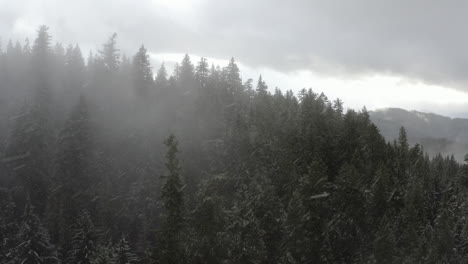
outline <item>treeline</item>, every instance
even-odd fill
[[[0,263],[16,264],[41,263],[305,263],[466,263],[468,259],[467,186],[468,167],[457,163],[453,157],[438,156],[430,160],[419,145],[409,146],[404,128],[396,142],[386,142],[370,119],[367,110],[344,112],[341,100],[330,101],[325,95],[304,89],[297,95],[277,89],[272,93],[263,79],[242,81],[238,67],[233,58],[226,67],[210,66],[204,58],[194,65],[187,54],[169,77],[163,64],[154,76],[146,49],[142,46],[133,57],[120,56],[116,34],[112,35],[96,54],[90,53],[86,62],[78,46],[52,45],[47,26],[41,26],[33,44],[9,43],[0,54],[0,225]]]

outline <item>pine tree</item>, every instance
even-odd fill
[[[166,69],[164,63],[162,63],[160,68],[157,73],[155,80],[155,84],[158,90],[163,90],[167,88],[168,84],[167,74]]]
[[[34,106],[36,110],[43,118],[47,118],[50,112],[51,96],[51,80],[52,74],[51,69],[53,69],[52,64],[52,50],[50,46],[51,37],[48,32],[49,28],[46,26],[40,26],[32,50],[32,59],[31,63],[32,65],[33,81],[35,85],[34,96]],[[49,121],[46,119],[40,121],[42,122]]]
[[[409,162],[408,158],[409,152],[409,146],[406,131],[404,127],[401,127],[399,133],[397,149],[397,161],[396,159],[397,165],[396,171],[398,182],[399,180],[399,188],[403,188],[407,183],[408,181],[408,176]]]
[[[321,242],[324,241],[325,231],[321,222],[326,220],[327,214],[324,213],[324,208],[327,208],[330,193],[326,191],[325,187],[327,175],[325,164],[318,158],[313,160],[308,169],[308,172],[298,177],[295,184],[296,188],[293,192],[289,201],[287,211],[287,218],[285,224],[285,246],[283,250],[283,258],[291,259],[300,263],[309,261],[315,263],[319,263],[323,257],[323,249],[326,245]]]
[[[46,81],[47,76],[45,71],[48,70],[44,66],[50,64],[50,57],[52,51],[50,45],[51,38],[48,32],[49,28],[44,25],[39,27],[37,32],[37,36],[34,42],[32,50],[33,66],[36,73],[43,76],[38,76],[41,78],[40,81]]]
[[[8,189],[0,188],[0,259],[7,260],[7,255],[8,251],[13,245],[15,241],[15,236],[18,231],[18,223],[16,222],[15,211],[15,204],[11,195],[11,193]]]
[[[401,127],[399,131],[398,142],[400,147],[403,152],[405,152],[409,151],[409,147],[406,130],[404,127]]]
[[[114,260],[115,258],[115,252],[111,242],[101,245],[98,246],[96,252],[93,257],[93,259],[90,264],[115,264]]]
[[[91,218],[90,214],[85,210],[83,210],[80,215],[74,229],[74,234],[71,243],[71,249],[67,253],[68,258],[64,261],[68,264],[91,264],[97,251],[96,243],[97,241],[97,233]]]
[[[193,91],[196,86],[195,78],[194,67],[192,63],[188,54],[186,54],[183,59],[179,67],[176,68],[175,72],[175,76],[177,83],[178,90],[183,93],[189,92],[193,92]]]
[[[25,41],[25,43],[23,47],[23,54],[26,56],[30,56],[32,51],[30,44],[30,42],[28,38],[26,38]]]
[[[234,58],[231,58],[231,59],[228,64],[224,70],[224,73],[226,81],[228,91],[232,94],[236,94],[242,91],[243,91],[242,80],[239,73],[240,71],[237,64],[236,63]]]
[[[139,50],[135,55],[133,59],[133,80],[134,86],[138,95],[143,97],[148,96],[151,88],[153,84],[153,75],[146,48],[142,45]]]
[[[384,166],[381,166],[377,171],[376,175],[375,180],[372,186],[373,190],[372,205],[372,212],[377,219],[383,216],[388,208],[388,199],[393,188],[392,184],[389,178],[390,178],[389,174]]]
[[[38,108],[28,104],[24,104],[18,116],[14,121],[13,128],[5,152],[5,156],[12,160],[7,165],[12,170],[16,180],[16,184],[24,188],[23,201],[28,195],[32,198],[33,204],[37,209],[38,214],[42,215],[45,209],[48,189],[47,185],[49,173],[49,158],[47,136],[47,130],[44,123],[47,118],[42,114]],[[24,206],[23,203],[20,207]]]
[[[77,45],[73,46],[69,45],[66,52],[65,59],[65,83],[67,87],[71,93],[77,94],[81,92],[84,85],[85,75],[85,64],[82,55],[80,47]]]
[[[268,87],[264,81],[263,80],[261,74],[260,77],[259,77],[256,89],[257,93],[261,95],[265,95],[268,91]]]
[[[112,259],[112,263],[115,264],[129,264],[133,263],[138,262],[138,259],[136,255],[132,253],[132,252],[128,243],[125,236],[123,234],[120,239],[114,247],[114,255]]]
[[[119,51],[120,51],[117,47],[117,43],[116,39],[117,37],[117,33],[113,33],[109,38],[108,40],[103,46],[102,50],[99,50],[100,58],[106,70],[110,72],[117,72],[119,68],[120,62],[120,56]]]
[[[376,235],[376,239],[374,240],[373,251],[373,256],[377,263],[393,263],[393,259],[395,258],[396,252],[395,234],[393,229],[387,218],[384,218],[381,222],[377,230]]]
[[[60,134],[53,178],[53,186],[49,202],[48,215],[52,233],[53,239],[61,244],[71,239],[71,232],[70,228],[81,211],[87,209],[91,209],[91,201],[94,196],[93,184],[96,183],[96,179],[92,178],[93,152],[91,130],[87,105],[84,97],[81,96],[78,103],[72,111],[65,125]]]
[[[266,258],[266,248],[264,242],[261,238],[265,236],[265,232],[261,227],[260,221],[256,217],[252,209],[248,206],[248,200],[235,202],[233,207],[227,217],[226,232],[226,237],[222,240],[228,245],[226,246],[227,252],[227,258],[234,261],[234,263],[262,263]],[[250,197],[242,197],[245,199],[252,198]]]
[[[196,67],[195,72],[196,77],[199,83],[201,88],[205,88],[209,73],[208,63],[206,59],[202,57]]]
[[[56,252],[53,245],[50,244],[48,233],[46,229],[42,225],[41,221],[33,212],[32,206],[28,202],[26,206],[25,213],[22,221],[20,225],[19,231],[15,240],[17,244],[9,251],[8,256],[9,260],[5,263],[12,264],[50,264],[59,263]]]
[[[246,210],[252,210],[258,224],[260,234],[256,233],[250,234],[258,242],[257,247],[261,247],[263,251],[262,263],[277,263],[279,260],[282,244],[284,232],[284,226],[283,221],[285,212],[283,211],[282,204],[276,194],[275,189],[270,179],[265,175],[263,175],[263,169],[259,168],[257,174],[247,186],[246,192],[241,197],[241,201],[247,204],[244,205]]]
[[[177,156],[178,150],[178,144],[175,136],[172,133],[165,141],[165,145],[167,146],[166,161],[166,166],[168,174],[165,176],[166,181],[163,187],[161,197],[165,210],[165,218],[162,229],[160,233],[161,243],[161,248],[159,254],[161,263],[182,263],[183,256],[181,236],[184,223],[184,196],[182,191],[183,187],[180,176],[180,170],[181,170]]]
[[[222,207],[223,203],[222,198],[217,192],[219,191],[216,185],[217,181],[213,179],[202,184],[200,193],[198,194],[196,206],[190,218],[192,220],[190,224],[192,230],[189,245],[188,244],[190,258],[193,263],[206,263],[210,264],[219,263],[222,258],[222,253],[224,250],[222,243],[219,243],[219,235],[223,230],[225,223],[225,215]]]

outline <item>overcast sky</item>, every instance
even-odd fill
[[[327,0],[320,1],[310,0],[283,1],[269,0],[238,0],[234,1],[206,0],[81,0],[75,1],[55,0],[0,0],[0,34],[4,45],[9,38],[22,41],[27,37],[34,38],[37,27],[42,24],[48,25],[55,40],[65,43],[79,43],[84,51],[97,50],[112,32],[118,32],[119,47],[130,56],[144,43],[152,55],[154,69],[162,60],[170,64],[175,60],[179,61],[184,53],[190,53],[195,61],[202,55],[215,63],[223,64],[231,57],[235,57],[241,66],[243,78],[257,78],[260,72],[271,88],[291,89],[297,91],[302,88],[312,88],[318,92],[324,91],[330,98],[341,97],[349,107],[360,108],[365,105],[370,109],[393,106],[432,112],[453,116],[468,117],[468,35],[465,31],[468,20],[468,2],[451,0],[438,1],[398,0],[357,0],[349,1]]]

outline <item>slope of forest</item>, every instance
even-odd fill
[[[271,93],[262,77],[255,83],[250,80],[242,81],[238,67],[233,58],[226,67],[210,66],[205,59],[193,63],[187,54],[170,77],[162,64],[154,77],[143,45],[131,58],[120,56],[115,33],[95,54],[91,53],[85,64],[79,46],[52,45],[47,26],[41,26],[33,43],[9,44],[0,54],[0,187],[0,262],[9,264],[32,263],[352,263],[466,263],[468,256],[466,242],[468,238],[467,168],[452,157],[427,157],[418,145],[410,146],[404,128],[398,128],[399,135],[396,141],[387,143],[365,110],[344,112],[341,100],[330,102],[325,95],[304,89],[298,94],[276,90]]]
[[[440,153],[443,155],[455,155],[456,160],[463,161],[464,156],[468,151],[468,119],[458,118],[451,118],[430,113],[426,113],[415,111],[409,111],[397,108],[386,108],[369,112],[371,120],[378,127],[382,134],[388,141],[392,141],[398,138],[398,129],[403,126],[406,130],[408,134],[408,141],[412,144],[421,144],[426,152],[432,156],[434,156]]]

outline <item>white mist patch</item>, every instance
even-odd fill
[[[427,123],[429,123],[429,120],[427,116],[419,112],[415,112],[416,116],[422,120]]]

